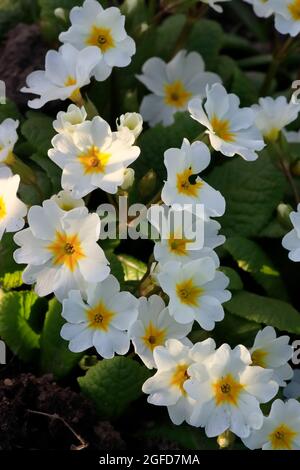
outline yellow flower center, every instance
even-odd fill
[[[7,213],[6,203],[5,202],[3,197],[1,195],[0,197],[0,221],[6,217]]]
[[[191,241],[184,238],[176,238],[173,234],[168,240],[169,251],[179,256],[184,256],[187,254],[187,250],[186,246],[189,241]]]
[[[101,50],[104,53],[108,51],[110,49],[115,47],[115,42],[112,35],[111,30],[110,28],[105,28],[94,26],[91,29],[91,30],[90,34],[86,41],[86,45],[98,46]]]
[[[219,119],[216,115],[214,115],[211,120],[211,125],[215,134],[216,135],[221,139],[225,141],[226,142],[234,142],[235,140],[235,133],[231,132],[230,129],[230,121],[225,119],[223,120]]]
[[[300,0],[294,0],[288,4],[288,9],[293,19],[293,20],[298,21],[300,20]]]
[[[150,322],[145,330],[145,333],[142,339],[147,348],[149,348],[152,352],[156,346],[159,346],[164,344],[165,343],[166,333],[165,329],[160,329],[153,325],[153,324],[150,320]]]
[[[91,146],[86,153],[82,154],[78,156],[80,163],[83,165],[85,174],[96,173],[104,173],[107,164],[112,154],[101,152],[97,146]]]
[[[183,83],[179,80],[177,80],[173,82],[174,83],[164,85],[165,96],[164,100],[167,105],[178,108],[186,107],[187,101],[191,98],[192,94],[192,93],[186,90]]]
[[[251,354],[252,364],[254,366],[259,366],[265,368],[267,368],[266,358],[268,354],[267,352],[261,349],[258,349],[252,352],[254,353]]]
[[[273,141],[275,141],[277,140],[279,136],[280,130],[276,128],[273,128],[268,132],[263,136],[268,140]]]
[[[77,235],[67,235],[60,232],[56,232],[56,237],[53,243],[50,244],[47,248],[53,255],[53,265],[65,265],[73,272],[76,268],[79,260],[84,258],[85,256],[82,250],[80,241]]]
[[[273,451],[274,450],[291,450],[294,438],[298,435],[298,433],[294,431],[291,427],[283,423],[283,424],[279,425],[269,436],[269,439],[271,443]]]
[[[96,306],[87,310],[86,312],[89,323],[89,327],[95,329],[99,329],[106,332],[108,331],[111,321],[115,315],[115,312],[111,311],[107,309],[103,302],[101,302]]]
[[[202,181],[198,181],[192,182],[191,180],[193,176],[193,172],[192,168],[188,168],[182,172],[177,174],[177,185],[176,183],[177,190],[179,194],[183,194],[187,196],[193,197],[197,197],[198,195],[199,189],[203,186],[203,182]]]
[[[78,88],[74,90],[70,96],[69,99],[75,103],[78,103],[82,101],[82,97],[80,92],[80,88]],[[76,79],[72,76],[70,74],[64,84],[66,87],[73,86],[75,86],[77,83]]]
[[[189,376],[187,372],[189,365],[185,364],[179,364],[175,369],[170,382],[171,386],[175,386],[175,387],[179,388],[182,395],[186,395],[187,394],[184,388],[183,387],[184,382],[189,379]]]
[[[240,394],[244,388],[243,385],[238,382],[231,374],[227,374],[227,375],[223,377],[212,385],[215,397],[215,401],[217,406],[225,404],[236,406],[238,405],[238,401]]]
[[[191,306],[197,307],[199,304],[199,297],[203,294],[204,290],[201,288],[195,285],[193,279],[188,279],[176,285],[176,293],[178,298],[180,299],[181,303],[186,305]]]

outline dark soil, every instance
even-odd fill
[[[0,379],[0,450],[24,449],[29,450],[75,450],[124,451],[129,449],[158,450],[175,450],[179,449],[178,445],[164,440],[148,438],[144,439],[134,438],[126,432],[126,427],[122,426],[122,435],[109,421],[101,421],[95,414],[93,405],[80,394],[74,391],[69,387],[63,387],[57,384],[50,375],[45,375],[39,378],[30,373],[22,373],[15,377],[8,377]]]
[[[32,71],[44,68],[45,55],[49,47],[43,41],[39,27],[36,23],[31,25],[20,23],[10,30],[0,48],[0,79],[4,81],[6,85],[6,94],[9,99],[12,100],[21,107],[25,106],[30,96],[19,91],[26,83],[26,78]]]

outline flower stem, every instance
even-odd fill
[[[286,57],[290,48],[294,41],[294,37],[289,37],[282,45],[277,52],[274,53],[272,61],[270,65],[264,81],[261,88],[260,93],[261,96],[266,96],[270,89],[272,82],[276,75],[279,67],[282,62]]]

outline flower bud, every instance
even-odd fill
[[[117,129],[120,130],[125,127],[129,129],[132,133],[134,136],[136,140],[142,131],[143,127],[143,120],[142,116],[138,113],[132,112],[134,113],[128,113],[121,115],[119,119],[118,118],[116,122],[117,126]]]
[[[231,446],[233,443],[235,439],[235,437],[233,433],[230,431],[228,430],[218,436],[217,441],[218,444],[221,449],[225,449]]]
[[[54,11],[54,15],[58,18],[64,21],[66,21],[66,19],[67,19],[65,10],[62,8],[56,8]]]
[[[133,169],[131,168],[126,168],[124,172],[124,180],[121,186],[121,189],[125,191],[129,190],[132,186],[134,182],[135,173]]]
[[[152,195],[155,189],[157,181],[157,176],[154,170],[150,169],[141,179],[138,186],[139,191],[143,197],[151,196]]]

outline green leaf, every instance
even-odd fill
[[[264,289],[266,293],[273,297],[286,299],[287,295],[283,281],[282,281],[280,273],[278,272],[270,259],[259,245],[252,241],[242,237],[232,237],[226,240],[223,246],[231,255],[237,263],[238,267],[242,270],[249,273]]]
[[[56,164],[52,162],[48,156],[39,153],[35,153],[30,157],[32,161],[34,161],[40,168],[44,170],[51,182],[52,186],[52,193],[58,193],[61,187],[61,170]]]
[[[18,109],[16,105],[13,101],[6,100],[6,104],[0,104],[0,125],[5,119],[10,118],[16,120],[21,120],[22,116]]]
[[[219,220],[222,226],[223,233],[227,236],[232,236],[237,235],[251,238],[254,237],[268,225],[279,203],[282,201],[286,187],[286,181],[280,171],[275,167],[266,153],[261,152],[259,158],[254,162],[247,162],[237,155],[223,164],[214,168],[205,180],[214,187],[218,189],[224,197],[226,201],[226,214]]]
[[[118,260],[120,261],[124,271],[124,278],[125,282],[130,281],[138,281],[142,279],[147,270],[147,267],[145,263],[129,255],[124,254],[120,254],[119,256],[118,254]]]
[[[231,87],[231,92],[235,94],[240,98],[241,106],[251,106],[252,104],[257,102],[259,97],[257,92],[257,88],[253,82],[246,74],[241,71],[236,67],[236,68],[233,74],[233,81]]]
[[[20,287],[23,283],[22,278],[23,265],[20,265],[15,262],[13,258],[13,253],[17,248],[13,240],[13,235],[6,233],[3,237],[0,243],[0,285],[4,290],[8,290]]]
[[[172,126],[165,127],[158,125],[153,128],[146,131],[142,134],[138,142],[141,149],[141,156],[138,158],[133,166],[136,172],[136,178],[139,179],[146,174],[151,167],[156,172],[159,183],[162,183],[165,178],[166,180],[166,170],[164,164],[164,151],[171,147],[181,147],[182,141],[184,137],[192,141],[200,134],[201,130],[200,125],[195,121],[191,119],[187,113],[178,113],[175,117],[175,122]]]
[[[42,31],[46,39],[50,41],[57,39],[60,32],[68,30],[69,24],[69,11],[75,6],[81,6],[85,0],[38,0],[41,12],[40,14],[41,18],[41,25]],[[63,20],[55,16],[54,12],[56,8],[63,8],[66,12],[67,19],[67,23]],[[101,0],[102,7],[105,7],[106,0]]]
[[[220,57],[219,55],[216,71],[220,76],[222,79],[225,85],[229,86],[232,82],[233,77],[235,73],[237,67],[235,61],[229,57],[225,55],[221,55]]]
[[[230,313],[254,322],[270,325],[277,328],[282,331],[286,331],[290,333],[300,334],[300,314],[293,306],[286,302],[277,299],[269,298],[244,291],[240,292],[237,292],[230,301],[226,303],[226,308]]]
[[[206,69],[210,70],[214,70],[217,66],[219,53],[223,45],[224,38],[222,29],[220,25],[216,22],[211,20],[203,19],[196,22],[192,29],[191,33],[187,41],[186,48],[191,51],[195,51],[199,52],[202,56],[206,65]]]
[[[264,28],[262,23],[259,18],[255,15],[252,9],[249,5],[246,5],[239,0],[232,0],[228,5],[238,17],[249,29],[259,40],[263,41],[268,38],[267,33]]]
[[[20,291],[18,292],[10,292],[3,295],[0,300],[0,335],[7,344],[14,354],[24,361],[28,361],[32,360],[39,346],[39,335],[34,331],[30,325],[30,317],[31,311],[38,299],[37,295],[30,291]]]
[[[51,147],[51,141],[55,134],[55,130],[53,129],[52,120],[51,118],[40,112],[29,111],[26,115],[28,119],[22,124],[21,131],[23,135],[28,141],[36,150],[36,151],[41,153],[47,155],[48,151]]]
[[[162,58],[168,62],[172,58],[172,54],[176,45],[176,43],[180,35],[182,29],[185,23],[186,19],[185,15],[181,14],[173,14],[166,19],[156,30],[157,37],[156,44],[156,55]]]
[[[195,450],[217,450],[218,446],[216,440],[217,439],[210,439],[205,436],[205,431],[198,428],[194,428],[185,424],[178,426],[171,423],[160,423],[158,426],[156,425],[151,428],[143,432],[143,436],[154,439],[160,439],[165,440],[179,444],[180,447],[184,449]]]
[[[145,0],[123,0],[121,7],[122,14],[126,16],[126,30],[130,36],[130,34],[134,34],[136,29],[140,27],[141,24],[147,22],[148,16],[148,12]]]
[[[261,329],[261,325],[253,321],[250,321],[233,315],[226,310],[228,304],[225,304],[225,311],[226,309],[224,320],[221,322],[216,323],[215,328],[211,334],[211,335],[215,340],[218,346],[224,343],[227,343],[234,347],[238,344],[242,344],[247,347],[251,347],[253,343],[256,333]]]
[[[121,285],[124,281],[124,270],[123,265],[119,258],[118,258],[113,252],[109,251],[105,253],[108,260],[110,264],[111,274],[113,274],[118,280]]]
[[[238,273],[233,269],[229,267],[224,267],[224,266],[219,269],[222,272],[229,278],[230,282],[228,288],[230,291],[233,290],[242,290],[243,288],[243,283]]]
[[[115,357],[108,360],[104,359],[94,366],[89,369],[85,376],[78,379],[81,390],[84,395],[93,401],[100,416],[104,418],[114,419],[121,415],[125,411],[129,404],[139,398],[142,394],[141,388],[146,379],[150,376],[149,370],[142,366],[137,362],[127,357]]]
[[[49,303],[49,308],[45,320],[40,343],[41,348],[40,359],[40,364],[42,373],[52,373],[56,379],[60,379],[68,375],[71,371],[79,362],[84,353],[73,353],[68,348],[68,342],[61,338],[60,333],[62,327],[65,322],[61,315],[62,307],[60,303],[56,299],[52,299]]]

